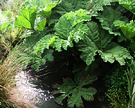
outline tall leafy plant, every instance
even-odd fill
[[[135,1],[131,0],[126,0],[128,1],[124,0],[115,0],[118,1],[119,5],[120,4],[129,11],[131,12],[132,16],[132,20],[129,21],[131,22],[120,21],[122,20],[116,20],[114,23],[115,27],[119,27],[123,33],[126,38],[130,41],[130,46],[132,51],[135,53],[135,44],[134,35],[135,37],[134,32],[135,34],[134,25],[135,25],[134,20],[135,11],[135,7],[134,4],[135,6]]]
[[[82,62],[87,64],[86,65],[88,69],[94,61],[98,58],[102,58],[103,62],[113,63],[116,61],[121,65],[125,65],[125,59],[131,59],[132,57],[129,52],[120,42],[124,40],[123,34],[121,32],[116,26],[120,26],[114,21],[119,20],[126,22],[128,22],[128,18],[122,15],[122,13],[117,11],[112,5],[113,0],[97,0],[93,1],[85,0],[73,0],[75,1],[67,0],[59,1],[52,4],[46,4],[45,8],[40,6],[40,9],[36,7],[32,7],[23,8],[21,12],[15,21],[15,26],[28,29],[27,33],[22,36],[24,39],[24,44],[20,45],[27,47],[31,47],[31,51],[29,52],[26,51],[25,53],[31,53],[29,63],[38,71],[39,66],[44,64],[48,61],[53,61],[55,58],[54,52],[59,53],[65,50],[66,51],[72,48],[71,56],[74,56],[74,52],[78,50],[80,58],[77,55],[77,59],[82,59]],[[86,100],[92,100],[95,93],[95,89],[91,88],[83,88],[83,86],[88,85],[97,79],[93,75],[90,77],[86,77],[87,75],[83,77],[83,79],[75,74],[74,79],[69,78],[61,85],[55,86],[59,89],[54,93],[62,93],[62,95],[56,99],[56,103],[61,103],[64,98],[68,96],[68,106],[71,107],[77,106],[78,107],[84,106],[82,104],[81,96]],[[122,40],[118,42],[117,38],[122,38]],[[34,5],[37,3],[32,0]],[[84,71],[80,72],[84,74]],[[67,85],[68,89],[65,88]],[[86,93],[88,96],[87,98]]]

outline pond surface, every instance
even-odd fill
[[[45,66],[41,68],[39,72],[34,72],[36,71],[29,69],[31,70],[23,71],[19,72],[17,76],[16,74],[16,80],[17,80],[16,85],[16,89],[20,90],[22,95],[25,99],[25,101],[27,101],[33,104],[38,108],[67,108],[66,102],[64,102],[61,106],[55,103],[54,101],[54,97],[51,92],[54,90],[52,87],[53,84],[60,83],[62,82],[62,78],[65,76],[72,76],[68,69],[65,67],[61,69],[56,70],[56,68],[51,68],[51,70],[46,67],[48,66]],[[94,99],[95,97],[94,101],[90,102],[88,102],[84,101],[84,108],[109,108],[103,102],[101,98],[95,96]],[[62,71],[60,70],[64,71],[63,74],[59,74],[59,71]],[[99,82],[102,88],[102,85],[101,81],[97,82],[98,84]],[[69,74],[66,74],[67,73]]]
[[[17,88],[20,92],[21,90],[21,93],[24,99],[26,99],[25,101],[31,102],[33,104],[38,108],[62,108],[62,106],[57,105],[54,101],[54,96],[51,95],[53,94],[51,94],[49,89],[51,88],[48,85],[40,83],[42,82],[40,81],[36,78],[33,77],[35,76],[29,75],[31,74],[27,72],[27,73],[24,71],[22,71],[20,72],[16,75],[16,80],[19,80],[16,83],[16,90]]]

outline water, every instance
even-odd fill
[[[26,99],[25,101],[31,102],[33,104],[39,108],[60,108],[60,106],[55,103],[54,100],[54,96],[52,96],[51,92],[49,90],[49,86],[44,84],[44,86],[41,82],[40,84],[41,81],[36,78],[28,73],[27,73],[23,71],[22,71],[18,73],[15,78],[17,80],[16,85],[16,89],[20,91],[21,91],[21,93],[24,99]]]
[[[34,70],[24,71],[19,72],[17,76],[16,74],[16,81],[17,79],[16,86],[16,90],[17,88],[20,92],[21,90],[22,97],[26,98],[25,99],[25,101],[27,101],[33,104],[38,108],[67,108],[66,102],[63,102],[63,105],[60,106],[54,102],[54,97],[51,92],[54,90],[52,87],[53,84],[62,83],[62,78],[74,76],[71,74],[73,73],[68,70],[66,66],[59,67],[61,66],[57,66],[57,64],[56,63],[54,67],[54,65],[50,65],[49,67],[45,66],[41,67],[39,72],[35,72]],[[101,97],[98,97],[94,96],[94,101],[90,102],[84,101],[84,108],[110,108],[102,101]],[[99,81],[96,83],[102,82],[99,80]],[[103,84],[100,83],[101,87]]]

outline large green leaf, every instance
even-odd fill
[[[49,5],[48,5],[43,9],[41,9],[39,13],[46,18],[49,19],[49,17],[50,17],[52,12],[52,8],[54,8],[58,3],[57,1],[56,3]]]
[[[98,25],[94,22],[90,22],[92,23],[88,23],[88,27],[90,32],[89,33],[89,34],[85,36],[84,40],[81,41],[83,42],[79,42],[78,47],[79,47],[79,51],[83,52],[82,53],[80,57],[85,61],[87,65],[89,65],[95,60],[94,56],[97,55],[98,52],[100,56],[101,54],[101,58],[105,61],[103,62],[108,62],[113,63],[115,60],[119,62],[121,66],[125,64],[124,59],[131,59],[131,57],[128,51],[124,48],[115,43],[110,43],[112,38],[112,36],[107,32],[106,31],[99,28],[98,29]]]
[[[98,11],[102,11],[103,9],[103,7],[101,6],[110,5],[110,2],[114,1],[112,0],[63,0],[54,8],[51,18],[51,22],[49,23],[53,23],[57,21],[58,21],[58,20],[60,17],[68,12],[72,12],[71,11],[75,12],[76,10],[83,9],[88,11],[92,14],[89,15],[94,16],[96,16]]]
[[[130,22],[130,23],[125,24],[125,22],[123,21],[118,20],[114,22],[114,25],[120,27],[121,30],[127,39],[131,39],[131,38],[135,37],[135,23],[132,19]]]
[[[108,30],[110,34],[114,34],[116,36],[117,35],[121,36],[120,32],[119,32],[117,27],[115,27],[113,23],[115,22],[113,21],[119,20],[127,22],[129,20],[127,18],[121,15],[122,14],[117,11],[112,9],[113,8],[108,7],[104,7],[104,10],[101,14],[100,12],[96,18],[99,19],[99,20],[101,23],[103,29]]]
[[[110,43],[112,44],[108,44],[108,45],[103,51],[99,51],[99,55],[101,55],[101,58],[106,62],[108,62],[113,63],[115,60],[119,62],[121,64],[119,65],[124,65],[125,63],[125,59],[131,59],[132,58],[130,54],[126,48],[122,47],[116,43]]]
[[[118,3],[123,5],[123,7],[124,7],[128,10],[134,14],[135,14],[135,1],[133,0],[117,0],[115,1],[120,2]]]
[[[93,9],[93,11],[97,11],[103,10],[101,9],[103,8],[99,6],[104,4],[104,0],[97,0],[91,1],[93,0],[89,1],[91,0],[62,0],[58,6],[56,8],[56,12],[62,15],[66,13],[67,12],[73,11],[73,12],[79,9],[84,9],[88,11],[90,11],[91,10],[92,11],[91,9]],[[108,0],[106,3],[108,4],[110,0]]]
[[[90,88],[86,89],[87,88],[82,88],[78,87],[80,88],[76,88],[72,91],[72,95],[68,100],[68,107],[70,108],[74,108],[75,105],[77,108],[83,107],[83,102],[81,97],[82,97],[86,100],[89,101],[95,99],[93,98],[93,94],[95,94],[96,90],[94,88]]]
[[[66,40],[62,39],[57,36],[49,34],[45,36],[38,41],[34,46],[34,52],[40,55],[44,52],[45,49],[49,49],[49,47],[51,47],[55,48],[55,50],[59,52],[62,51],[62,47],[64,50],[67,50],[68,47],[73,47],[73,44],[71,40],[70,39]]]
[[[37,1],[33,0],[28,2],[30,6],[31,7],[23,8],[21,11],[23,12],[16,18],[15,25],[17,27],[23,27],[29,29],[34,29],[39,31],[44,29],[46,24],[46,19],[50,19],[49,18],[52,12],[52,8],[53,8],[59,3],[52,0],[50,2],[48,1]],[[40,16],[40,19],[41,19],[41,16],[45,18],[44,19],[42,18],[43,19],[39,22],[38,18],[35,17],[37,16],[36,15]],[[36,27],[34,26],[35,24],[36,26]],[[36,21],[34,20],[36,19]]]
[[[88,35],[87,34],[83,41],[78,44],[79,50],[80,51],[82,51],[82,53],[80,57],[87,63],[85,64],[89,64],[88,65],[92,63],[92,61],[96,60],[95,59],[94,56],[95,56],[98,50],[98,49],[102,49],[102,47],[104,48],[111,40],[112,39],[111,35],[104,30],[103,29],[99,29],[98,25],[94,22],[90,22],[92,23],[88,23],[89,32]]]
[[[68,47],[73,47],[73,39],[76,43],[80,40],[84,38],[84,34],[87,33],[88,29],[86,24],[82,24],[82,22],[89,21],[91,20],[91,17],[87,14],[90,14],[86,11],[81,9],[75,12],[71,12],[64,15],[60,18],[59,22],[55,25],[54,30],[55,28],[55,35],[47,35],[40,39],[41,40],[37,42],[34,47],[35,53],[39,53],[37,54],[41,55],[45,49],[49,49],[49,47],[51,47],[55,48],[55,50],[59,52],[62,51],[62,47],[65,50],[67,50]]]
[[[59,104],[61,104],[62,100],[66,98],[67,96],[68,98],[68,106],[71,108],[75,107],[74,106],[78,107],[78,108],[83,106],[82,96],[85,100],[89,101],[94,99],[93,96],[96,92],[96,90],[95,89],[90,87],[91,88],[85,88],[82,86],[90,84],[97,79],[95,76],[87,76],[87,75],[83,77],[80,77],[80,75],[76,75],[75,78],[76,79],[80,80],[79,81],[75,80],[75,82],[71,79],[70,78],[66,79],[64,79],[64,81],[62,85],[53,86],[58,89],[58,90],[54,92],[55,94],[60,93],[61,93],[61,96],[57,97],[55,101],[56,102]]]
[[[24,9],[26,8],[22,9],[22,13],[20,13],[20,15],[16,18],[15,22],[15,26],[18,27],[23,27],[29,29],[34,29],[34,24],[36,17],[36,15],[35,8],[31,9]]]
[[[50,42],[53,37],[53,35],[49,34],[45,36],[38,41],[34,46],[35,53],[38,53],[40,55],[43,53],[44,49],[49,49],[49,46],[51,42]]]
[[[40,31],[44,29],[46,25],[47,21],[46,19],[41,19],[43,18],[39,17],[37,18],[36,18],[35,22],[34,29]]]
[[[78,32],[77,35],[80,34],[82,34],[82,31],[86,29],[87,29],[85,25],[80,25],[76,27],[75,26],[79,23],[83,24],[81,23],[85,21],[90,21],[91,19],[91,17],[87,14],[90,14],[86,11],[81,9],[80,10],[73,12],[68,13],[64,15],[60,18],[58,23],[56,24],[54,28],[56,32],[55,34],[59,36],[61,38],[66,39],[70,38],[68,37],[71,36],[76,37],[72,35],[75,35],[76,32]],[[74,29],[75,27],[75,31]],[[72,33],[73,32],[75,33]]]

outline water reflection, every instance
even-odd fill
[[[45,85],[43,86],[37,78],[35,78],[31,75],[23,71],[22,71],[18,73],[15,78],[17,80],[16,83],[16,89],[18,89],[21,93],[24,99],[26,99],[26,101],[31,102],[31,103],[36,105],[39,108],[60,108],[60,106],[58,106],[58,105],[54,103],[54,96],[52,96],[49,90],[45,89],[47,87],[43,87],[48,85]]]

